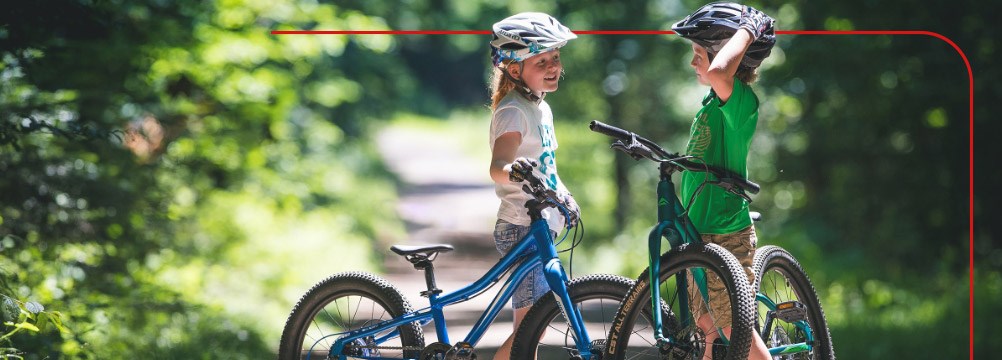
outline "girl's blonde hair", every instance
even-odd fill
[[[515,89],[516,85],[514,81],[512,81],[511,77],[505,74],[506,69],[502,69],[502,66],[505,68],[514,62],[507,60],[502,63],[502,65],[494,67],[493,68],[489,84],[489,88],[491,99],[491,111],[496,110],[498,104],[511,90]]]

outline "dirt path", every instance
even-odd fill
[[[442,255],[435,261],[437,285],[445,292],[453,291],[476,280],[500,258],[491,235],[499,201],[494,194],[493,184],[488,176],[486,158],[470,151],[453,136],[406,126],[391,126],[380,132],[377,141],[380,153],[390,169],[403,180],[398,211],[407,226],[408,238],[403,244],[421,244],[444,243],[453,245],[457,250]],[[416,270],[407,262],[386,249],[385,277],[398,287],[416,308],[428,307],[427,299],[418,294],[426,288],[422,272]],[[497,291],[497,287],[477,298],[445,309],[451,342],[462,341],[480,315],[492,300]],[[496,349],[512,330],[511,311],[503,311],[476,348],[479,359],[490,359]],[[428,344],[437,340],[433,325],[425,327],[425,339]],[[476,137],[481,134],[465,134]]]

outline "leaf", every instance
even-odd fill
[[[38,314],[35,324],[37,327],[39,332],[45,331],[49,323],[50,317],[49,313],[43,312]]]
[[[61,319],[62,315],[59,311],[54,311],[49,313],[48,321],[51,323],[61,332],[65,332],[68,331],[64,326]]]
[[[0,311],[2,311],[2,321],[10,321],[14,320],[17,316],[19,312],[19,308],[15,300],[7,296],[3,296],[2,304],[0,304]]]
[[[37,302],[31,301],[33,302],[27,302],[25,305],[25,309],[30,312],[34,314],[37,314],[43,311],[44,311],[44,306]]]
[[[25,322],[24,322],[13,325],[15,328],[24,329],[25,329],[36,332],[40,331],[38,327],[37,327],[33,324]]]

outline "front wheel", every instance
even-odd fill
[[[371,274],[358,272],[348,272],[334,275],[316,285],[305,294],[294,308],[287,321],[282,336],[279,351],[279,360],[320,359],[336,359],[343,355],[349,357],[416,358],[424,346],[423,333],[416,323],[408,323],[388,331],[364,337],[347,344],[340,354],[331,353],[332,347],[340,334],[404,315],[412,311],[410,304],[397,289],[384,280]]]
[[[576,350],[576,346],[570,326],[560,311],[559,302],[555,296],[544,296],[534,304],[519,326],[512,348],[512,359],[571,359]],[[613,275],[591,275],[575,279],[568,284],[568,293],[577,310],[581,315],[586,330],[596,346],[602,346],[594,340],[605,338],[612,320],[623,298],[633,283],[629,278]]]
[[[775,360],[835,360],[831,338],[823,310],[816,294],[814,287],[800,265],[794,257],[782,248],[770,245],[757,248],[753,263],[756,276],[756,281],[753,287],[758,296],[763,296],[768,299],[757,299],[758,309],[756,323],[756,329],[761,335],[767,346],[772,349],[788,349],[781,353],[774,355]],[[812,334],[813,342],[807,340],[807,329]],[[803,344],[811,344],[811,349],[806,349]],[[773,304],[780,304],[781,309],[776,309]]]
[[[689,360],[709,358],[731,360],[746,360],[751,342],[754,317],[754,307],[746,274],[735,257],[725,249],[715,244],[685,244],[674,248],[662,255],[659,261],[660,269],[658,275],[661,300],[669,307],[671,316],[662,316],[661,337],[656,337],[650,311],[652,298],[649,273],[650,269],[645,270],[628,293],[612,324],[603,359],[658,359]],[[726,298],[731,304],[730,308],[707,306],[705,301],[697,300],[689,301],[689,296],[681,294],[691,288],[693,273],[719,277],[724,286],[721,292],[711,295],[710,303],[721,303],[714,300],[716,296]],[[722,327],[728,314],[730,318],[730,334],[726,342],[719,338],[715,341],[710,341],[724,330],[707,325],[707,322]]]

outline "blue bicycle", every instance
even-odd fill
[[[373,274],[358,272],[338,273],[317,284],[300,299],[287,320],[279,350],[279,359],[408,359],[435,360],[476,358],[475,347],[487,329],[512,296],[515,288],[535,265],[541,264],[552,295],[541,298],[523,320],[512,347],[512,359],[553,358],[578,359],[598,359],[604,347],[604,337],[624,295],[633,283],[631,279],[610,275],[592,275],[569,281],[559,258],[552,234],[541,212],[548,207],[557,207],[567,216],[568,212],[555,193],[536,178],[528,175],[522,189],[534,197],[525,205],[532,220],[530,233],[480,279],[456,291],[445,293],[436,286],[433,262],[439,254],[453,250],[451,245],[394,246],[390,249],[413,264],[416,269],[424,271],[427,288],[421,295],[428,298],[430,306],[416,311],[393,285]],[[452,343],[444,316],[445,308],[478,296],[499,282],[507,273],[511,273],[491,304],[482,314],[462,341]],[[438,342],[425,345],[422,326],[433,321]],[[571,249],[579,240],[576,235],[571,238]]]

